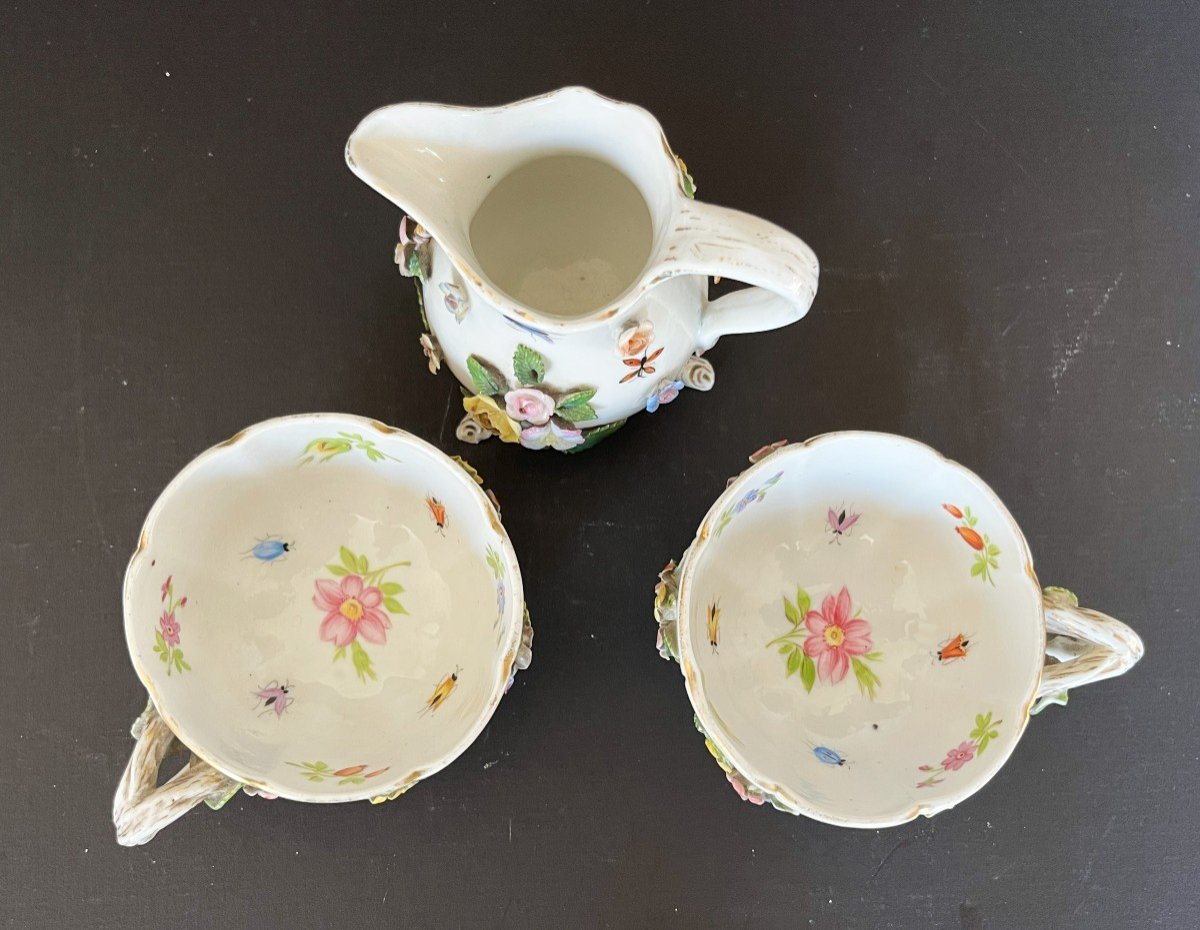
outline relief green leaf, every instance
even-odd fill
[[[554,411],[558,416],[571,423],[584,422],[596,419],[597,415],[593,407],[585,401],[577,404],[567,405],[559,404]]]
[[[801,665],[801,679],[806,691],[810,693],[815,683],[816,675],[816,668],[814,660],[805,653]]]
[[[519,344],[514,352],[513,361],[514,374],[520,383],[526,385],[534,385],[539,384],[545,379],[546,365],[542,356],[533,349],[523,344]]]
[[[503,393],[505,389],[503,380],[493,368],[472,354],[467,360],[467,367],[477,392],[482,395],[493,395]]]
[[[596,393],[596,389],[586,388],[578,388],[558,398],[558,407],[566,407],[589,403]]]

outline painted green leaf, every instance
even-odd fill
[[[348,574],[347,568],[331,563],[326,565],[326,569],[335,576],[344,576]]]
[[[988,544],[987,549],[988,555],[993,556],[998,556],[1001,552],[1000,548],[995,544]]]
[[[324,771],[329,769],[329,765],[322,761],[317,762],[312,764],[313,768]]]
[[[353,553],[346,547],[342,546],[339,550],[339,554],[343,564],[349,573],[357,573],[358,569],[357,564],[357,560]]]
[[[811,608],[811,598],[804,588],[797,587],[797,607],[801,621],[806,617]]]
[[[781,655],[785,655],[789,653],[789,652],[796,647],[786,644],[779,647],[779,652]]]
[[[165,647],[165,640],[160,629],[155,631],[156,643],[156,649],[163,648]]]
[[[783,597],[784,611],[787,618],[793,626],[797,626],[801,622],[801,618],[795,606],[785,597]]]
[[[357,569],[360,574],[367,574],[369,570],[369,564],[367,558],[361,554],[357,559]]]
[[[982,575],[985,570],[986,566],[985,562],[981,561],[976,561],[972,566],[970,573],[973,576],[977,576]]]
[[[180,656],[180,660],[183,670],[191,670],[191,665],[181,658]]]
[[[386,596],[383,600],[383,604],[386,610],[394,614],[406,614],[407,612],[399,601],[395,597]]]
[[[799,650],[795,650],[788,658],[787,663],[787,678],[800,669],[802,663],[803,655]]]
[[[864,659],[872,661],[880,661],[883,656],[882,652],[878,651],[874,651],[865,655]]]
[[[472,354],[467,360],[468,371],[478,393],[489,396],[504,393],[503,379],[499,377],[496,371]]]
[[[393,596],[397,594],[403,593],[404,589],[399,583],[393,582],[385,582],[379,586],[384,596]]]
[[[333,661],[335,662],[345,657],[346,647],[343,646],[336,649],[333,657]]]
[[[816,668],[814,660],[804,653],[801,665],[801,680],[807,692],[811,693],[816,677]],[[801,651],[797,650],[798,654]]]
[[[545,379],[546,366],[543,357],[533,349],[523,344],[519,344],[514,352],[513,363],[514,374],[523,385],[534,385],[539,384]]]
[[[165,663],[169,663],[169,654],[168,650],[164,650],[160,652],[160,660]],[[169,673],[169,666],[168,671]]]

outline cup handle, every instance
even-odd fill
[[[1047,636],[1046,653],[1058,661],[1045,665],[1032,712],[1036,713],[1053,703],[1065,704],[1070,689],[1123,674],[1139,661],[1145,651],[1142,640],[1130,627],[1112,617],[1099,612],[1079,607],[1078,598],[1065,588],[1046,587],[1043,593]]]
[[[217,808],[242,786],[194,755],[183,769],[161,786],[156,786],[159,766],[175,741],[175,737],[150,701],[130,731],[137,741],[114,797],[113,818],[118,843],[124,846],[136,846],[148,842],[163,828],[203,801]]]
[[[805,316],[817,291],[819,265],[815,254],[802,240],[771,222],[740,211],[692,200],[680,208],[664,260],[663,277],[683,274],[726,277],[753,285],[707,303],[697,339],[697,351],[708,351],[723,334],[758,332],[783,327]]]

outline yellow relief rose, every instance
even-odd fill
[[[464,410],[473,417],[485,428],[497,436],[504,442],[515,443],[519,441],[520,427],[507,413],[505,409],[493,399],[485,395],[474,395],[463,399]]]

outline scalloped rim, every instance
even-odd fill
[[[367,800],[405,791],[449,765],[470,747],[491,719],[503,696],[520,647],[526,605],[521,574],[515,551],[492,505],[482,489],[460,465],[435,446],[408,432],[373,419],[342,413],[310,413],[273,418],[257,423],[210,447],[194,458],[177,473],[160,494],[148,513],[138,537],[138,544],[127,565],[122,587],[123,621],[131,662],[159,715],[174,734],[192,753],[216,770],[241,784],[290,800],[311,803],[340,803]],[[154,525],[166,501],[196,471],[248,437],[297,421],[317,423],[350,423],[383,437],[433,453],[436,460],[444,460],[446,471],[469,488],[499,537],[502,554],[511,575],[513,592],[506,607],[509,638],[490,697],[480,712],[475,724],[457,744],[431,764],[383,786],[371,784],[367,789],[336,796],[312,794],[249,775],[238,766],[221,762],[189,737],[185,729],[167,711],[154,683],[136,656],[131,603],[132,572],[148,546]]]
[[[955,806],[978,791],[990,781],[1011,756],[1029,721],[1041,680],[1044,658],[1032,670],[1020,721],[1001,761],[993,768],[962,782],[960,788],[934,804],[921,803],[894,816],[869,819],[834,815],[819,810],[784,786],[770,782],[737,751],[715,733],[721,732],[710,712],[695,670],[688,627],[691,610],[688,601],[691,578],[700,554],[711,539],[710,527],[724,509],[745,493],[746,487],[765,469],[768,462],[777,467],[781,456],[803,454],[816,445],[852,436],[876,437],[906,443],[924,450],[976,483],[990,498],[1021,544],[1026,579],[1034,586],[1038,627],[1044,644],[1045,638],[1045,611],[1042,588],[1035,573],[1027,540],[1014,519],[995,492],[974,472],[922,442],[890,433],[861,430],[846,430],[820,434],[802,442],[788,443],[752,464],[734,479],[708,510],[680,564],[677,604],[677,639],[680,656],[679,665],[690,701],[708,736],[752,787],[783,805],[782,809],[833,825],[866,829],[878,829],[905,824],[920,815],[929,817]]]

